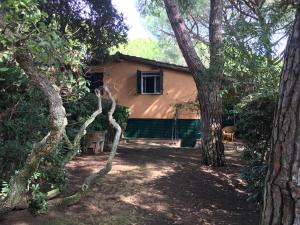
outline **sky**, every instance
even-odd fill
[[[123,13],[125,20],[125,21],[129,28],[128,35],[128,39],[146,38],[148,37],[151,38],[151,34],[145,27],[142,22],[142,18],[140,16],[136,6],[136,0],[112,0],[112,3],[119,12]]]

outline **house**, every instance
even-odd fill
[[[197,91],[194,80],[187,67],[147,59],[118,53],[112,57],[112,61],[103,65],[91,67],[90,78],[92,89],[100,86],[104,84],[108,86],[113,96],[119,104],[128,107],[130,112],[130,116],[125,134],[126,138],[162,141],[168,142],[177,140],[181,140],[181,146],[195,146],[196,139],[200,138],[200,118],[198,109],[195,105],[197,95]]]

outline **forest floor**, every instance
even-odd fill
[[[259,213],[251,203],[246,202],[246,196],[244,184],[239,176],[242,164],[237,151],[232,149],[226,150],[227,166],[220,168],[214,168],[206,166],[200,166],[200,151],[195,149],[177,149],[143,146],[120,146],[113,164],[113,169],[101,182],[96,184],[83,200],[75,205],[62,209],[51,211],[46,215],[33,216],[26,210],[11,212],[0,221],[4,225],[99,225],[124,225],[129,224],[144,225],[165,225],[170,224],[193,225],[258,225]],[[86,176],[97,171],[104,166],[107,154],[101,155],[91,155],[78,157],[68,165],[71,183],[69,189],[70,193],[75,191]]]

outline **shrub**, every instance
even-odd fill
[[[36,140],[40,140],[43,136],[47,134],[48,121],[48,110],[47,103],[41,92],[27,84],[25,75],[13,65],[8,64],[0,64],[0,68],[6,68],[6,70],[0,73],[0,92],[1,96],[0,101],[0,109],[1,113],[0,124],[0,175],[1,173],[0,181],[7,180],[16,171],[23,167],[26,157],[30,153],[33,144]]]
[[[276,104],[276,100],[274,96],[260,96],[250,101],[242,107],[239,114],[240,116],[239,121],[237,124],[239,135],[239,137],[243,139],[248,147],[252,152],[256,152],[261,153],[263,158],[265,156],[265,152],[269,149],[270,145],[270,141],[272,126],[273,116],[275,109]]]
[[[39,169],[40,174],[41,172],[41,177],[40,184],[43,184],[42,185],[41,189],[47,191],[50,189],[59,188],[60,191],[63,191],[67,189],[69,183],[67,171],[63,163],[64,154],[63,153],[63,145],[61,142],[59,145],[55,147],[51,153],[45,157],[41,163]]]
[[[241,174],[241,178],[247,183],[246,188],[248,195],[247,201],[251,202],[257,205],[257,206],[261,206],[263,202],[263,195],[265,179],[268,167],[266,161],[261,160],[261,156],[257,153],[254,157],[252,154],[252,157],[248,162],[243,168]]]
[[[32,194],[32,198],[30,198],[29,207],[29,209],[33,214],[47,212],[48,208],[48,201],[47,194],[41,191],[40,188],[39,184],[32,184],[31,188]]]
[[[241,176],[247,183],[246,187],[249,195],[248,201],[256,203],[258,206],[262,205],[263,199],[264,182],[267,170],[267,163],[268,153],[270,149],[270,140],[272,128],[273,115],[275,110],[276,100],[274,96],[260,96],[248,102],[242,108],[240,112],[240,119],[237,125],[238,127],[239,135],[246,143],[245,149],[242,156],[247,162],[246,166],[242,170]]]
[[[68,133],[71,138],[73,138],[77,132],[79,128],[90,115],[95,111],[98,104],[96,96],[92,93],[88,93],[88,94],[76,102],[71,103],[67,104],[66,108],[69,115],[68,118],[69,124],[67,128]],[[108,112],[111,107],[111,101],[104,98],[102,100],[102,112],[88,128],[87,131],[106,131],[111,132],[114,130],[111,126],[108,120]],[[123,131],[126,129],[128,117],[129,117],[129,112],[128,108],[120,105],[117,105],[113,116],[120,125]]]

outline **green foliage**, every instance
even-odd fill
[[[149,38],[141,38],[137,39],[133,39],[129,40],[127,44],[120,45],[120,46],[111,50],[111,55],[117,52],[121,52],[121,53],[149,59],[160,61],[182,65],[185,65],[184,59],[181,55],[179,48],[170,40],[166,39],[162,40],[158,40]]]
[[[225,52],[225,77],[223,99],[223,108],[226,110],[231,109],[235,109],[236,105],[246,103],[262,95],[277,95],[278,91],[280,73],[282,65],[283,50],[293,21],[294,9],[289,7],[285,8],[276,1],[265,1],[254,11],[255,6],[251,7],[254,2],[248,4],[242,1],[233,4],[239,4],[239,11],[234,7],[227,9],[225,16],[224,36]]]
[[[32,198],[30,198],[29,206],[29,210],[34,214],[39,213],[43,213],[47,212],[48,208],[48,201],[47,194],[42,192],[40,189],[40,188],[39,184],[32,184],[30,189],[31,189]]]
[[[33,144],[36,140],[40,140],[47,132],[48,120],[49,111],[48,113],[47,103],[43,97],[42,93],[36,89],[28,85],[25,75],[12,63],[7,62],[5,63],[0,63],[0,68],[8,68],[5,72],[0,72],[0,90],[2,98],[0,98],[0,111],[3,112],[0,121],[0,173],[1,175],[0,180],[7,180],[12,175],[15,170],[19,170],[24,164],[25,159],[30,152]],[[39,107],[36,107],[38,102]]]
[[[64,101],[69,102],[73,102],[85,95],[88,90],[85,79],[82,73],[82,68],[81,63],[86,52],[86,45],[74,38],[73,30],[66,23],[64,27],[55,15],[50,16],[41,10],[37,0],[6,0],[1,2],[0,9],[6,13],[3,21],[6,25],[6,30],[10,29],[10,32],[4,32],[4,28],[0,27],[0,49],[2,50],[0,56],[0,90],[4,98],[1,98],[0,105],[1,112],[9,115],[0,121],[4,132],[0,131],[1,137],[0,141],[4,144],[0,146],[3,149],[11,149],[11,151],[0,151],[0,158],[12,159],[12,168],[1,168],[1,172],[5,171],[16,170],[22,167],[22,163],[17,160],[13,161],[14,158],[26,158],[32,146],[33,140],[38,140],[46,134],[47,130],[49,113],[47,108],[47,103],[40,91],[28,84],[27,78],[18,67],[12,56],[18,47],[26,48],[32,55],[38,68],[48,76],[49,80],[59,88]],[[105,8],[109,11],[102,12],[105,14],[116,13],[109,0],[99,3],[95,1],[89,1],[89,6],[92,11],[89,15],[97,21],[101,18],[95,14],[101,9]],[[59,4],[55,1],[44,3],[51,8],[50,4]],[[113,19],[107,22],[118,20],[115,16],[122,16],[115,14]],[[105,21],[104,24],[97,24],[97,29],[105,25]],[[73,7],[77,15],[81,13]],[[16,157],[16,154],[22,155],[22,157]],[[21,153],[18,153],[18,149],[22,149]],[[119,30],[115,27],[115,33]],[[63,30],[63,34],[59,31]]]
[[[237,125],[240,136],[247,144],[247,145],[251,146],[252,150],[261,152],[262,151],[269,147],[269,140],[271,136],[272,124],[274,114],[276,105],[276,96],[261,96],[255,99],[254,99],[243,106],[240,111],[240,119]]]
[[[259,154],[255,154],[254,157],[252,154],[252,159],[249,160],[247,164],[243,169],[241,174],[241,178],[246,181],[247,184],[246,189],[247,187],[248,196],[247,201],[254,203],[258,206],[258,207],[262,205],[263,201],[263,194],[264,190],[265,178],[268,168],[267,164],[266,162],[261,160],[261,156]]]
[[[21,46],[29,51],[32,55],[37,67],[50,78],[50,80],[60,88],[62,95],[66,98],[77,98],[84,94],[87,90],[85,80],[82,74],[82,67],[81,63],[85,55],[85,44],[73,38],[73,35],[67,27],[63,35],[59,32],[60,26],[55,17],[50,20],[47,14],[40,10],[35,0],[11,1],[5,0],[1,6],[1,10],[6,12],[4,21],[7,27],[11,28],[10,32],[1,32],[0,40],[1,46],[5,51],[0,55],[0,61],[5,60],[12,60],[12,53],[17,50],[16,46]]]
[[[128,29],[124,22],[123,15],[118,12],[113,6],[110,0],[81,0],[83,1],[69,0],[62,1],[58,0],[53,0],[49,1],[39,0],[39,7],[49,15],[49,20],[53,19],[57,21],[59,25],[59,30],[63,35],[69,31],[71,33],[73,40],[78,40],[81,44],[85,44],[86,48],[85,55],[85,59],[90,62],[92,61],[101,62],[107,57],[110,48],[126,42]]]
[[[122,131],[125,131],[127,126],[127,122],[130,114],[128,108],[120,105],[117,105],[116,109],[113,115],[113,116],[118,123],[122,129]],[[108,104],[111,105],[111,103]]]
[[[158,42],[154,40],[149,38],[145,39],[140,38],[138,39],[133,39],[129,40],[127,44],[124,44],[115,49],[114,49],[110,52],[113,54],[117,52],[122,52],[120,53],[136,56],[155,60],[159,60],[161,54]]]
[[[28,185],[29,185],[29,189],[31,196],[29,203],[29,209],[33,214],[47,212],[48,206],[48,199],[47,194],[41,191],[41,187],[39,183],[41,178],[41,173],[37,172],[35,172],[30,179]]]
[[[249,196],[248,201],[252,202],[260,206],[262,205],[265,178],[267,170],[267,164],[268,154],[270,150],[270,141],[272,129],[272,123],[276,105],[276,96],[261,96],[254,99],[243,106],[240,112],[240,120],[237,125],[240,137],[245,141],[246,147],[242,155],[243,159],[247,161],[246,165],[243,169],[241,175],[247,184],[247,191]]]
[[[69,182],[68,178],[68,174],[64,164],[63,165],[64,153],[65,155],[66,151],[64,148],[63,143],[60,143],[59,145],[55,147],[51,153],[44,158],[40,165],[39,170],[41,174],[41,179],[40,183],[46,185],[42,188],[50,190],[49,189],[49,185],[51,189],[57,188],[61,191],[65,191],[67,189]]]
[[[9,183],[5,181],[2,182],[2,183],[0,195],[0,200],[4,199],[7,195],[10,190],[9,185]]]
[[[69,102],[66,106],[67,111],[69,116],[68,115],[69,124],[67,128],[68,133],[73,139],[79,128],[86,120],[96,109],[97,105],[97,97],[92,93],[88,93],[83,97],[76,102]],[[107,114],[110,109],[111,105],[110,101],[104,98],[102,101],[102,112],[88,128],[88,130],[95,131],[100,131],[111,130],[112,128],[108,120]],[[116,120],[121,126],[122,130],[126,129],[127,122],[129,115],[128,108],[120,105],[117,105],[116,109],[113,115]]]
[[[249,51],[258,55],[267,57],[273,63],[279,59],[282,49],[279,49],[279,45],[282,38],[286,37],[290,31],[294,15],[294,9],[291,7],[284,8],[278,1],[265,1],[255,10],[252,9],[258,3],[252,3],[248,4],[242,1],[241,0],[239,11],[234,7],[228,9],[226,14],[225,37],[226,42],[238,47],[244,51]]]
[[[226,60],[225,63],[225,77],[223,97],[223,106],[224,110],[228,110],[237,109],[251,100],[263,95],[277,95],[281,68],[281,60],[275,65],[271,65],[267,58],[254,52],[248,51],[234,47],[230,44],[225,47]]]
[[[282,66],[282,52],[293,21],[293,13],[294,9],[281,7],[278,1],[264,1],[259,7],[255,7],[256,2],[250,2],[240,1],[231,3],[233,7],[228,7],[224,16],[225,26],[224,25],[225,63],[225,74],[223,96],[223,111],[235,110],[239,115],[240,119],[237,124],[239,137],[245,141],[246,147],[242,157],[248,162],[243,171],[242,176],[246,182],[249,195],[249,200],[261,206],[264,184],[264,180],[267,169],[267,160],[270,147],[270,142],[272,127],[273,116],[276,106],[276,98],[278,91],[280,73]]]
[[[146,1],[138,0],[137,3],[140,12],[144,23],[150,32],[155,36],[156,42],[159,48],[159,53],[155,59],[166,62],[173,63],[181,65],[186,65],[185,61],[173,35],[173,32],[168,20],[167,16],[165,12],[163,1],[158,0],[156,1]],[[129,43],[130,45],[130,40]]]

